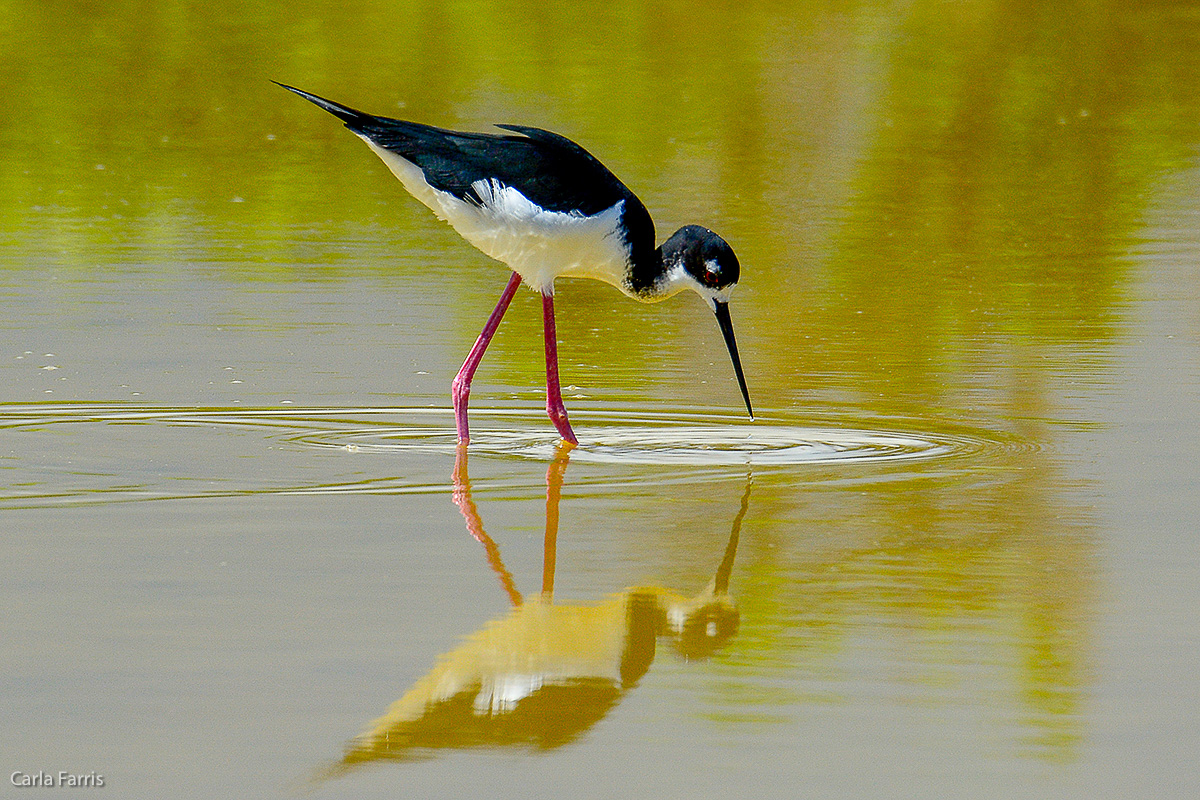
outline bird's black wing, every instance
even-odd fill
[[[347,128],[418,166],[430,186],[472,203],[482,202],[472,186],[476,181],[494,179],[521,192],[524,196],[546,210],[589,215],[599,213],[625,199],[627,212],[650,221],[643,204],[596,158],[568,138],[537,128],[514,125],[496,125],[520,135],[489,134],[453,131],[432,126],[367,114],[283,84],[279,84],[341,119]],[[650,222],[650,241],[654,230]]]

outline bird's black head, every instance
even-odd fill
[[[749,414],[754,417],[737,349],[728,307],[730,293],[740,278],[740,265],[736,256],[727,242],[714,232],[698,225],[688,225],[678,230],[661,247],[664,277],[662,295],[667,296],[685,288],[693,290],[703,298],[715,314],[732,361],[737,379]]]
[[[669,267],[678,265],[698,285],[694,288],[705,297],[727,292],[738,282],[740,275],[740,266],[737,258],[729,244],[713,231],[698,225],[689,225],[679,229],[662,245],[663,263]]]

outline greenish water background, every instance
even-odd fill
[[[539,3],[0,3],[0,552],[5,560],[0,768],[100,773],[121,797],[287,794],[302,785],[322,796],[729,796],[1191,796],[1200,782],[1198,557],[1200,265],[1200,12],[1190,3]],[[333,120],[268,82],[274,78],[373,112],[475,131],[503,121],[550,127],[584,144],[645,201],[662,237],[689,221],[715,228],[737,249],[745,273],[731,306],[759,423],[747,424],[716,326],[694,297],[644,307],[597,283],[562,280],[557,296],[563,381],[582,445],[565,474],[555,596],[584,606],[641,583],[694,593],[713,575],[750,472],[754,483],[730,587],[742,614],[738,634],[709,660],[686,660],[663,646],[646,676],[593,728],[558,750],[453,750],[416,763],[383,763],[313,785],[306,783],[446,652],[509,606],[451,498],[449,385],[507,275],[407,196],[381,163]],[[538,298],[521,291],[479,373],[472,397],[483,442],[470,467],[480,513],[523,592],[539,587],[551,427],[540,415],[542,370]],[[731,465],[686,456],[723,428],[769,444],[804,430],[898,432],[948,445],[937,457]],[[601,440],[624,428],[668,439],[659,455],[638,461],[636,438],[603,451]],[[701,420],[700,439],[670,443],[670,430]]]

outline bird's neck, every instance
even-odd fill
[[[631,258],[631,268],[629,274],[629,288],[638,299],[648,302],[654,302],[665,299],[687,288],[687,275],[683,267],[682,259],[677,252],[667,251],[664,255],[664,249],[660,247],[653,250],[635,251]]]

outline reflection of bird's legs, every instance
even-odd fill
[[[565,473],[569,460],[569,453],[576,445],[565,440],[560,443],[554,458],[547,471],[546,520],[544,551],[542,593],[547,600],[552,598],[556,563],[556,544],[559,516],[559,506]]]
[[[471,495],[467,463],[468,459],[466,442],[461,442],[457,448],[453,477],[453,501],[457,505],[465,520],[468,532],[485,547],[488,561],[498,577],[512,604],[516,606],[522,605],[523,599],[516,587],[513,576],[503,564],[498,546],[484,530],[482,521]]]

